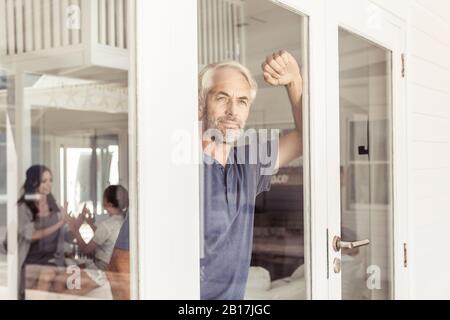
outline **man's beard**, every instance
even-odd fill
[[[205,130],[207,137],[214,141],[216,143],[232,145],[236,143],[243,135],[244,131],[242,123],[235,118],[221,117],[217,119],[211,119],[206,116],[205,123],[206,130]],[[232,122],[238,124],[238,129],[227,129],[225,125],[226,122]]]

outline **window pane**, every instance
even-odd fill
[[[308,18],[267,0],[234,1],[230,0],[198,0],[198,52],[200,79],[199,110],[203,130],[202,203],[202,216],[201,299],[306,299],[308,295],[308,232],[304,226],[309,213],[304,211],[304,201],[307,190],[303,176],[305,170],[302,146],[303,124],[307,122],[306,116],[302,118],[302,109],[307,99],[307,48]],[[261,64],[268,58],[265,75]]]
[[[134,106],[129,104],[129,81],[134,75],[129,70],[136,60],[130,55],[134,30],[134,2],[130,0],[87,2],[79,0],[63,1],[4,1],[6,20],[0,22],[0,30],[11,30],[7,24],[16,25],[16,30],[8,35],[5,48],[0,48],[0,63],[6,70],[0,74],[0,237],[3,253],[0,257],[0,298],[16,296],[20,299],[130,299],[130,246],[129,223],[137,213],[128,209],[135,199],[128,194],[128,188],[136,183],[130,179],[129,160],[135,161],[134,148],[128,141],[136,128],[129,115]],[[15,216],[19,217],[17,230],[7,222]],[[14,246],[15,241],[18,247],[17,255],[11,251],[6,257],[7,249]],[[18,289],[11,285],[14,281],[7,283],[5,279],[18,279]]]
[[[340,82],[341,174],[341,186],[342,204],[341,209],[342,235],[343,241],[370,240],[370,245],[359,248],[342,250],[342,299],[393,299],[393,267],[392,206],[392,97],[391,93],[392,77],[391,64],[392,52],[344,29],[339,30]]]

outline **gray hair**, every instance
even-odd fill
[[[250,85],[251,89],[250,103],[252,103],[256,97],[258,86],[256,81],[253,77],[250,71],[244,66],[238,62],[234,61],[228,61],[224,62],[219,62],[221,63],[207,65],[199,74],[198,82],[199,81],[198,87],[199,89],[199,106],[206,104],[207,97],[213,85],[213,78],[217,70],[225,68],[231,68],[236,70],[240,72],[246,79]]]

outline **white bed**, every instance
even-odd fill
[[[245,300],[306,300],[306,285],[304,273],[304,266],[302,265],[289,277],[273,281],[271,279],[269,271],[261,267],[250,267],[245,296]]]

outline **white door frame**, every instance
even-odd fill
[[[406,92],[406,81],[402,76],[402,55],[405,51],[406,41],[406,29],[405,22],[368,0],[335,0],[326,2],[326,30],[327,102],[327,137],[328,153],[327,158],[328,184],[329,258],[330,263],[329,268],[330,281],[329,294],[330,299],[341,299],[341,274],[334,274],[332,262],[336,258],[340,258],[340,254],[332,251],[332,240],[335,235],[340,235],[340,178],[339,174],[340,156],[339,105],[339,74],[338,27],[342,27],[382,46],[392,51],[392,63],[393,81],[392,85],[393,103],[392,112],[393,144],[393,204],[394,224],[393,228],[394,238],[394,299],[405,299],[409,297],[408,280],[408,269],[404,267],[404,254],[403,245],[408,242],[408,222],[407,215],[408,209],[407,192],[408,188],[407,179],[408,168],[407,161],[407,133],[408,121],[405,96]]]
[[[325,0],[281,0],[280,3],[304,14],[309,17],[309,35],[308,39],[309,53],[309,106],[309,133],[304,131],[304,136],[309,136],[309,141],[304,143],[305,160],[309,163],[309,190],[305,189],[305,197],[309,194],[309,208],[305,207],[305,212],[309,214],[309,241],[310,247],[305,251],[309,253],[310,272],[309,277],[310,298],[316,300],[328,299],[328,289],[329,283],[327,279],[327,239],[326,232],[328,223],[327,218],[326,192],[327,188],[327,171],[322,169],[327,167],[326,158],[327,144],[325,132],[326,128],[326,102],[325,87],[326,83],[325,52]]]
[[[192,152],[187,163],[178,164],[172,156],[180,143],[186,143],[187,151],[199,150],[197,126],[198,121],[197,110],[197,4],[196,0],[184,1],[159,1],[137,0],[137,84],[137,141],[138,213],[137,217],[139,254],[138,259],[139,299],[167,300],[180,299],[199,299],[200,294],[199,189],[199,161],[198,153]]]

